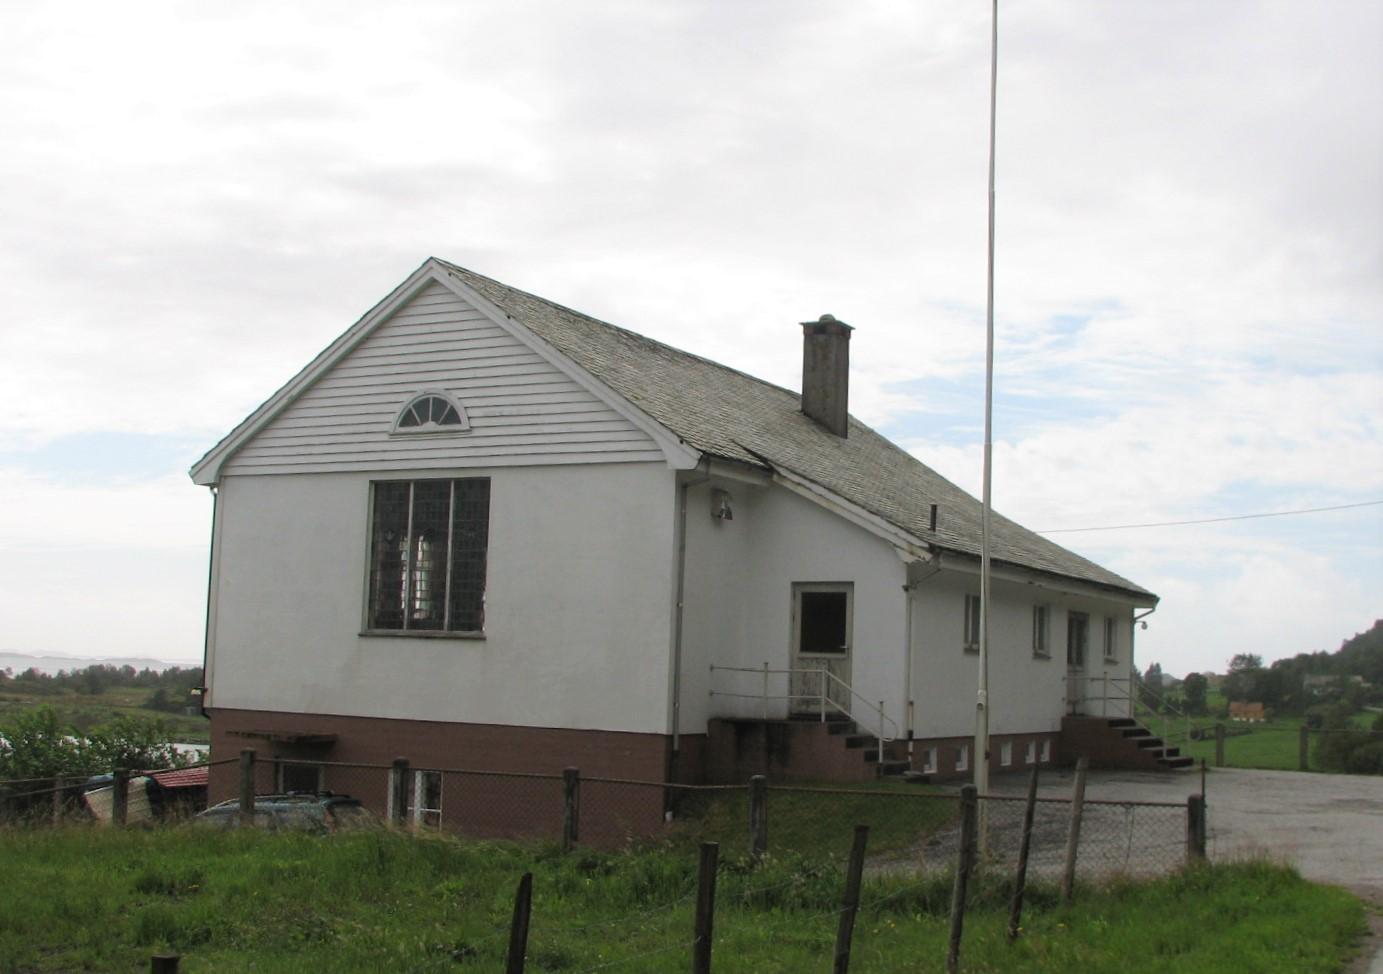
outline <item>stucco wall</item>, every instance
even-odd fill
[[[492,481],[484,639],[360,636],[366,585],[370,475],[353,473],[226,477],[221,486],[211,692],[212,707],[663,733],[666,729],[673,556],[673,473],[662,463],[486,469]]]
[[[997,578],[994,583],[990,617],[989,681],[991,702],[990,729],[994,735],[1059,731],[1062,716],[1067,712],[1068,669],[1065,661],[1068,611],[1086,612],[1090,618],[1090,643],[1084,674],[1095,681],[1105,674],[1124,682],[1111,685],[1111,697],[1126,695],[1132,608],[1117,601]],[[979,574],[950,570],[934,573],[923,565],[916,573],[913,608],[915,731],[917,737],[941,737],[974,730],[978,656],[964,648],[964,595],[979,592]],[[1036,604],[1049,605],[1049,655],[1041,658],[1033,653],[1033,609]],[[1103,618],[1116,617],[1118,634],[1115,659],[1105,659]],[[1115,699],[1109,706],[1110,715],[1127,714],[1127,702]]]
[[[780,486],[757,487],[734,482],[714,482],[689,489],[682,701],[683,730],[704,731],[708,716],[760,716],[761,702],[710,696],[710,664],[755,668],[767,661],[773,670],[790,666],[793,582],[852,582],[854,586],[852,684],[868,700],[886,700],[886,711],[901,724],[903,696],[901,682],[905,620],[904,566],[889,544]],[[763,680],[755,675],[716,673],[716,689],[759,693]],[[731,491],[735,519],[721,522],[710,517],[710,492],[716,486]],[[771,678],[771,695],[786,695],[786,678]],[[787,703],[771,703],[770,714],[783,716]]]

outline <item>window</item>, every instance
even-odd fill
[[[311,764],[281,763],[278,766],[278,790],[285,794],[300,793],[315,794],[322,790],[321,779],[322,766]]]
[[[981,600],[979,595],[968,593],[965,597],[964,635],[964,648],[968,651],[977,651],[979,647],[980,635]]]
[[[1069,612],[1067,630],[1067,662],[1070,667],[1084,667],[1086,658],[1089,640],[1089,615],[1081,612]]]
[[[938,771],[937,762],[937,747],[929,747],[922,750],[922,773],[933,774]]]
[[[376,482],[373,486],[370,573],[366,630],[421,632],[481,633],[483,629],[490,486],[489,478]]]
[[[1012,765],[1012,758],[1013,748],[1011,742],[1003,742],[1000,746],[1000,766],[1007,767]]]
[[[449,398],[440,393],[426,393],[415,398],[402,409],[395,422],[395,432],[412,433],[443,432],[464,432],[470,429],[464,410]]]
[[[1049,631],[1049,606],[1045,604],[1039,604],[1033,606],[1033,629],[1032,644],[1034,657],[1050,658]]]
[[[849,652],[851,623],[850,602],[850,585],[798,583],[794,586],[797,603],[797,651],[799,655],[813,656],[824,655],[843,655]]]
[[[1115,617],[1105,617],[1104,622],[1104,654],[1107,659],[1112,660],[1117,659],[1117,623]]]
[[[1026,746],[1025,761],[1026,765],[1032,765],[1036,763],[1037,759],[1037,741],[1029,741]]]
[[[414,778],[414,789],[411,812],[416,825],[439,829],[442,821],[442,771],[416,771]]]
[[[955,771],[959,772],[968,770],[968,765],[969,749],[968,745],[962,745],[957,748],[955,766]]]
[[[1048,763],[1051,759],[1051,741],[1048,739],[1041,742],[1040,759],[1042,763]]]

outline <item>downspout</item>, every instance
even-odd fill
[[[216,485],[210,486],[213,503],[211,523],[211,532],[208,555],[206,617],[204,627],[203,666],[203,678],[199,696],[199,710],[203,719],[209,719],[205,705],[208,690],[207,670],[211,632],[211,616],[212,588],[214,576],[217,514],[219,492]]]
[[[902,587],[905,597],[905,657],[904,680],[905,706],[905,730],[909,767],[912,768],[915,744],[915,699],[913,681],[913,592],[925,581],[940,573],[941,569],[939,559],[933,572],[915,581],[907,581]],[[908,570],[905,566],[905,578]]]
[[[684,607],[686,564],[686,531],[689,488],[709,481],[711,476],[707,473],[702,479],[695,481],[686,481],[679,485],[679,506],[677,526],[677,550],[672,658],[671,701],[671,724],[672,752],[669,779],[675,781],[680,769],[680,710]]]

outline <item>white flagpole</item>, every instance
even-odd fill
[[[981,591],[975,747],[974,782],[978,793],[985,796],[989,789],[989,737],[990,711],[988,695],[989,615],[991,596],[990,532],[991,526],[992,441],[994,334],[995,180],[995,130],[997,75],[997,34],[998,0],[992,0],[991,39],[991,73],[988,190],[988,242],[985,405],[982,504]],[[980,802],[978,837],[980,850],[985,851],[987,844],[987,803]]]

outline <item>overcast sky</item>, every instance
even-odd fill
[[[795,389],[800,379],[800,321],[830,312],[854,325],[852,410],[963,487],[979,492],[983,404],[988,5],[974,2],[620,2],[34,3],[0,6],[0,584],[0,651],[201,658],[210,498],[185,476],[190,463],[431,254]],[[1004,0],[1000,38],[995,508],[1039,531],[1206,518],[1383,501],[1383,4],[1360,2]],[[1323,513],[1192,526],[1051,535],[1163,596],[1137,651],[1174,673],[1223,667],[1237,651],[1273,658],[1335,647],[1383,614],[1383,505]]]

